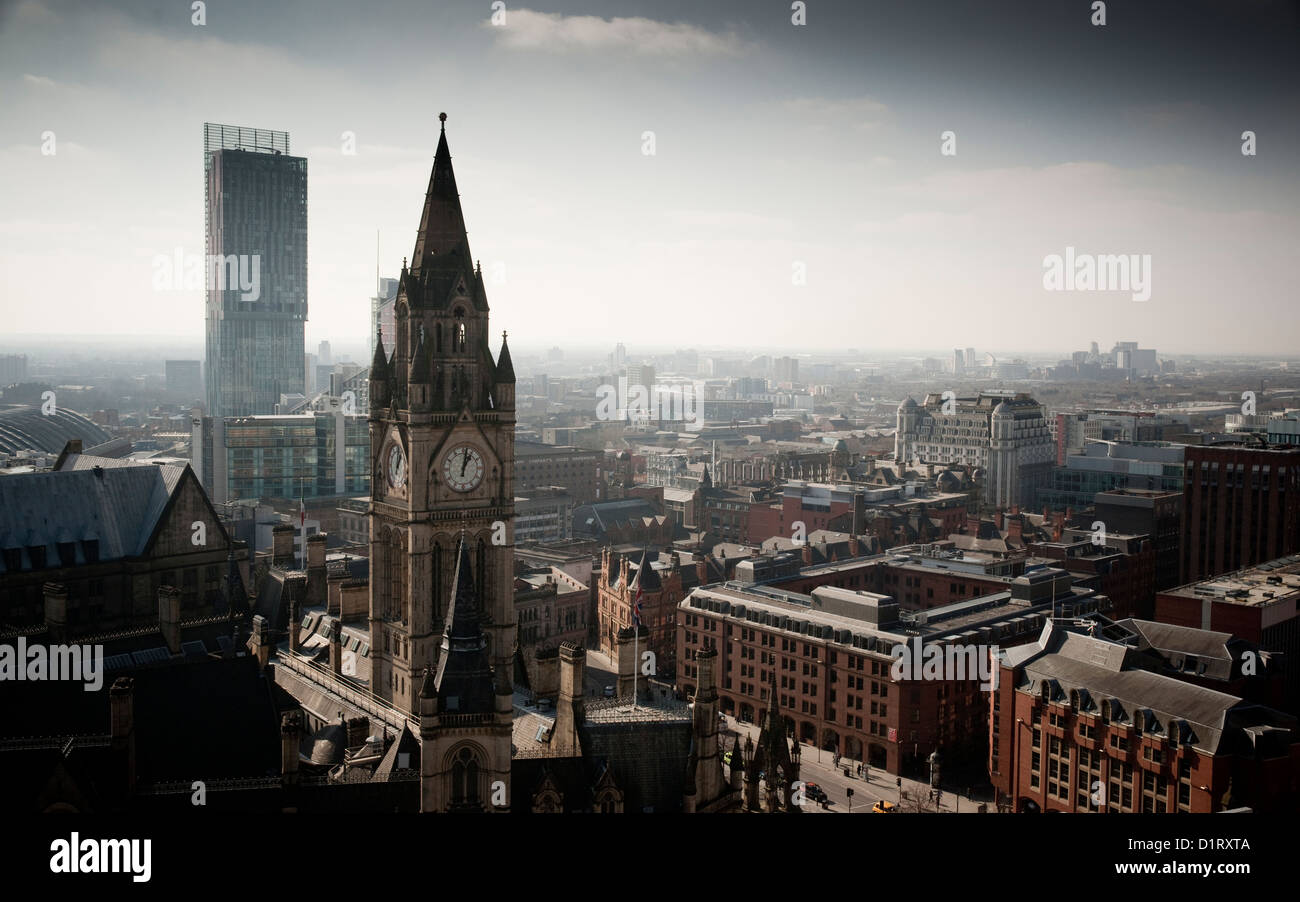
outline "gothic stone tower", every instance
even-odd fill
[[[406,713],[417,716],[425,672],[438,670],[454,582],[460,570],[462,536],[492,680],[494,731],[476,750],[479,772],[508,772],[515,625],[512,605],[515,376],[505,340],[495,361],[489,345],[488,306],[481,270],[472,261],[446,137],[445,115],[411,261],[401,271],[395,311],[395,347],[390,358],[380,342],[372,362],[370,388],[371,557],[370,610],[373,691]]]

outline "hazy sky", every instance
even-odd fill
[[[202,123],[209,121],[289,131],[293,153],[309,157],[309,351],[317,340],[365,337],[379,232],[381,273],[393,276],[411,250],[443,110],[473,251],[488,274],[494,327],[522,343],[797,345],[813,348],[967,347],[997,351],[1064,349],[1128,339],[1166,351],[1294,352],[1300,337],[1295,271],[1300,226],[1300,136],[1294,2],[1109,2],[1105,27],[1091,25],[1089,2],[808,2],[806,26],[793,26],[789,1],[507,3],[505,25],[491,25],[492,2],[207,2],[207,25],[193,26],[190,2],[0,2],[0,333],[203,334],[202,292],[153,289],[154,256],[203,252]],[[1135,303],[1128,292],[1047,292],[1042,259],[1070,247],[1082,254],[1150,254],[1151,300]],[[1256,132],[1258,155],[1242,156],[1243,130]],[[941,133],[952,130],[957,154],[941,155]],[[343,154],[343,132],[356,133],[356,155]],[[56,154],[42,154],[43,133],[54,132]],[[643,154],[643,132],[654,131],[655,155]],[[796,262],[806,267],[806,285],[792,284]]]

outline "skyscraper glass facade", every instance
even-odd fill
[[[206,396],[209,415],[236,416],[273,414],[282,394],[305,393],[304,327],[307,315],[307,160],[289,155],[288,133],[211,124],[205,124],[204,146],[207,276],[207,341]]]

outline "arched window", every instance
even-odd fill
[[[464,322],[458,322],[456,326],[455,341],[455,351],[464,351],[467,343],[466,336],[466,328]]]
[[[437,352],[442,352],[442,334],[441,323],[435,325],[435,348]]]
[[[456,756],[452,765],[452,804],[457,805],[478,803],[478,778],[479,766],[476,758],[472,750],[464,747]]]

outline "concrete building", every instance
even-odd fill
[[[1032,504],[1036,490],[1046,481],[1056,454],[1042,406],[1025,393],[1010,395],[983,393],[971,398],[946,398],[938,393],[929,393],[920,405],[908,397],[898,408],[894,458],[901,463],[916,461],[963,464],[985,470],[984,502],[1000,508]]]
[[[569,538],[572,513],[578,502],[564,487],[554,486],[546,487],[538,486],[528,491],[526,496],[515,496],[516,519],[515,526],[516,542],[558,542]]]
[[[539,487],[563,486],[579,505],[598,500],[598,471],[604,459],[603,452],[560,445],[553,445],[527,441],[516,441],[515,479],[518,492],[525,494]]]

